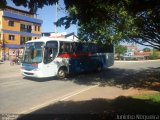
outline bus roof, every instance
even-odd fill
[[[63,41],[74,42],[78,42],[78,40],[71,39],[61,38],[56,38],[46,37],[42,37],[39,39],[33,39],[29,41],[27,41],[27,43],[30,42],[41,42],[54,41],[52,40],[59,41]]]

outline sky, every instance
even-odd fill
[[[51,6],[45,6],[41,9],[39,8],[37,12],[37,18],[42,19],[43,21],[42,28],[42,32],[55,32],[55,27],[53,23],[55,22],[56,13],[56,9],[55,5]],[[71,25],[71,27],[67,29],[66,30],[64,26],[62,26],[57,28],[57,31],[60,32],[65,32],[70,33],[75,32],[73,33],[77,34],[77,26],[75,25]],[[58,6],[59,10],[58,11],[58,18],[59,18],[63,17],[67,15],[67,11],[66,13],[64,9],[65,7],[63,1],[64,0],[60,0]],[[24,6],[15,6],[13,2],[11,0],[7,0],[7,5],[15,8],[24,10],[29,11],[28,9],[23,7]]]

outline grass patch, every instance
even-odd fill
[[[133,96],[132,97],[132,98],[144,100],[149,100],[155,102],[160,103],[160,93],[154,93],[150,94],[144,94]]]

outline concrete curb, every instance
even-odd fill
[[[127,61],[116,61],[116,60],[114,61],[118,63],[119,62],[152,62],[157,61],[158,62],[159,61],[160,63],[160,59],[156,60],[143,60],[133,61],[134,60]]]

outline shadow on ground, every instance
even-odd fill
[[[58,78],[55,77],[51,77],[45,78],[37,78],[27,77],[22,78],[25,80],[29,80],[37,82],[43,82],[52,81]]]
[[[27,115],[20,116],[18,119],[19,120],[32,120],[30,119],[37,120],[63,120],[74,120],[78,119],[85,120],[91,120],[98,119],[96,120],[107,119],[115,119],[118,117],[123,117],[123,115],[127,115],[125,117],[128,115],[129,118],[124,118],[127,119],[132,119],[129,117],[136,117],[135,119],[138,119],[137,116],[140,119],[145,119],[141,117],[143,115],[147,115],[153,118],[149,118],[151,119],[158,117],[160,109],[160,104],[155,102],[151,100],[142,100],[129,97],[123,97],[121,96],[113,100],[107,99],[95,99],[84,101],[61,101],[38,110],[34,112]],[[141,116],[139,116],[137,115],[141,115]]]
[[[143,70],[138,71],[129,69],[120,69],[116,68],[108,69],[99,73],[95,73],[85,75],[81,75],[74,77],[68,80],[71,80],[78,84],[93,85],[100,84],[98,85],[102,87],[109,86],[113,86],[122,87],[123,89],[127,89],[132,87],[135,88],[139,88],[151,90],[160,91],[160,67],[158,68],[151,68]]]
[[[60,81],[71,81],[77,84],[88,85],[98,85],[102,87],[109,86],[113,86],[122,87],[123,89],[127,89],[132,87],[135,88],[146,89],[151,90],[160,91],[160,67],[156,68],[151,68],[139,70],[138,71],[133,69],[127,69],[111,68],[103,71],[99,73],[90,73],[74,75],[70,76],[66,79]],[[25,77],[24,79],[31,80],[37,82],[45,82],[49,81],[58,80],[56,77],[39,79],[37,78],[29,78]]]
[[[101,79],[100,86],[107,86],[105,85],[114,86],[118,86],[124,88],[122,89],[127,89],[131,87],[135,88],[139,88],[151,90],[160,91],[160,68],[150,68],[148,69],[142,70],[140,71],[130,70],[116,69],[114,73],[114,75],[110,75],[113,73],[112,71],[111,74],[104,74],[104,76],[99,76],[100,81]],[[107,78],[109,79],[104,79]]]

